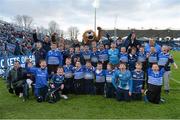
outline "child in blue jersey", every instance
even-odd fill
[[[67,54],[65,49],[65,45],[63,43],[59,43],[58,46],[58,50],[61,52],[62,56],[62,65],[61,66],[65,64],[65,62],[66,54]]]
[[[104,90],[105,78],[105,72],[102,68],[102,63],[98,62],[95,72],[95,82],[96,94],[99,95],[103,95],[104,94]]]
[[[127,64],[128,62],[128,55],[126,51],[126,47],[121,47],[121,51],[119,56],[119,60],[122,64],[123,63]]]
[[[67,49],[67,57],[73,58],[72,57],[74,54],[74,47],[70,47],[68,51]]]
[[[35,87],[34,85],[35,90],[34,92],[38,102],[46,101],[45,100],[48,89],[48,72],[46,67],[47,65],[45,60],[40,60],[40,68],[33,67],[32,63],[27,60],[26,65],[26,67],[27,71],[35,75]]]
[[[140,62],[136,62],[136,66],[135,64],[136,69],[130,73],[132,73],[132,89],[131,94],[132,92],[132,97],[131,95],[132,100],[142,100],[142,93],[144,93],[145,80],[144,73],[142,70],[142,63]]]
[[[76,63],[76,67],[74,67],[74,86],[75,94],[83,94],[84,92],[84,69],[80,62],[78,60]]]
[[[128,67],[130,71],[132,71],[136,68],[135,67],[137,60],[138,57],[136,53],[136,48],[134,47],[132,47],[128,56]]]
[[[52,41],[51,45],[51,49],[52,50],[48,51],[46,58],[48,70],[49,75],[52,74],[56,73],[57,69],[58,66],[62,66],[63,62],[63,56],[60,51],[59,51],[57,47],[57,43],[53,43]]]
[[[57,70],[56,74],[53,75],[50,82],[50,87],[51,89],[50,90],[55,93],[53,93],[55,96],[55,98],[53,102],[56,102],[60,100],[60,98],[62,96],[64,99],[67,99],[67,96],[66,95],[62,95],[62,92],[64,88],[64,72],[63,67],[58,67]],[[59,95],[61,94],[61,96]]]
[[[153,64],[151,69],[150,67],[148,70],[148,86],[147,90],[145,94],[146,94],[145,99],[146,97],[148,101],[153,103],[158,104],[161,102],[161,89],[163,82],[163,75],[165,71],[164,68],[160,69],[159,70],[159,66],[157,64]]]
[[[103,65],[103,69],[106,69],[108,61],[108,50],[104,48],[104,45],[102,44],[100,44],[99,51],[99,63],[100,61]]]
[[[164,81],[164,87],[165,93],[167,93],[168,95],[169,91],[169,83],[170,71],[171,67],[170,64],[173,64],[176,70],[178,67],[174,61],[174,60],[170,53],[169,52],[168,46],[164,45],[162,47],[162,51],[158,56],[158,64],[160,68],[160,69],[165,67],[166,64],[168,64],[168,65],[165,70],[164,77],[163,75]]]
[[[131,94],[132,88],[132,80],[131,73],[130,71],[126,69],[126,64],[124,63],[120,63],[119,68],[120,69],[115,70],[115,71],[112,78],[112,83],[114,86],[116,90],[116,99],[119,101],[130,101],[130,97],[132,93]]]
[[[147,61],[146,63],[147,60],[145,51],[143,46],[142,45],[139,49],[138,53],[136,54],[138,55],[137,62],[141,62],[142,64],[142,70],[145,71],[146,71],[146,67],[147,63],[146,65]]]
[[[91,61],[86,61],[86,64],[84,70],[84,86],[85,94],[90,94],[91,95],[95,94],[94,84],[94,80],[95,76],[94,74],[95,68],[92,66]]]
[[[74,91],[73,86],[73,73],[74,75],[73,70],[73,66],[71,64],[71,58],[69,57],[67,57],[65,63],[64,67],[63,65],[65,76],[64,74],[65,80],[64,81],[65,87],[63,93],[66,94],[73,93],[73,89]]]
[[[110,63],[114,66],[115,66],[119,64],[119,51],[116,47],[116,43],[111,43],[111,47],[108,51],[109,63]]]
[[[156,52],[154,47],[152,47],[151,46],[150,51],[151,52],[147,53],[148,63],[148,68],[151,68],[152,66],[152,64],[154,64],[158,62],[158,56],[157,52]]]
[[[112,77],[114,72],[111,64],[109,62],[107,65],[107,70],[105,72],[105,85],[104,89],[105,97],[107,98],[111,98],[115,97],[115,89],[112,83]]]
[[[85,63],[84,58],[80,50],[80,47],[78,46],[75,47],[75,52],[71,59],[72,59],[72,65],[75,66],[76,62],[79,61],[83,66]]]
[[[91,60],[92,66],[96,67],[98,62],[98,58],[99,60],[98,56],[99,52],[98,52],[96,47],[93,47],[92,49],[91,56]]]
[[[84,48],[84,50],[82,52],[82,56],[83,56],[85,61],[90,60],[91,56],[91,51],[89,50],[89,46],[85,45]]]

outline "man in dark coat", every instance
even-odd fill
[[[15,90],[15,94],[21,97],[23,96],[23,86],[27,78],[27,73],[25,69],[21,67],[19,61],[15,61],[14,63],[14,67],[9,71],[7,78],[7,87],[10,93],[14,93]]]

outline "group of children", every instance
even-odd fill
[[[128,53],[125,47],[121,47],[121,50],[117,49],[115,43],[111,43],[110,48],[102,44],[98,45],[100,47],[94,46],[91,48],[87,45],[81,47],[76,45],[75,50],[71,47],[68,52],[62,49],[58,50],[56,43],[51,43],[51,50],[48,52],[45,60],[39,60],[39,67],[33,67],[31,60],[27,60],[26,67],[27,72],[33,74],[35,77],[35,81],[34,92],[36,97],[39,102],[45,101],[47,97],[47,93],[51,93],[49,97],[53,97],[50,102],[54,102],[58,101],[62,97],[67,99],[67,94],[78,94],[99,95],[103,95],[108,98],[115,98],[120,101],[142,100],[143,93],[146,101],[158,104],[161,100],[161,88],[163,84],[163,76],[164,78],[165,90],[168,94],[169,90],[169,77],[170,65],[172,62],[177,69],[177,66],[169,52],[169,48],[166,46],[162,46],[162,51],[157,54],[155,47],[150,47],[149,52],[145,51],[144,47],[134,48],[133,46]]]

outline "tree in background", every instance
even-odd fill
[[[33,19],[31,16],[25,15],[16,15],[16,17],[15,15],[13,19],[15,23],[16,25],[17,23],[17,25],[26,29],[28,29],[32,27]]]
[[[71,39],[72,40],[78,39],[77,38],[79,33],[79,29],[76,27],[69,27],[68,29],[68,33]]]

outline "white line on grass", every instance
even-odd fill
[[[170,79],[179,84],[180,84],[180,81],[175,79],[171,77]]]

